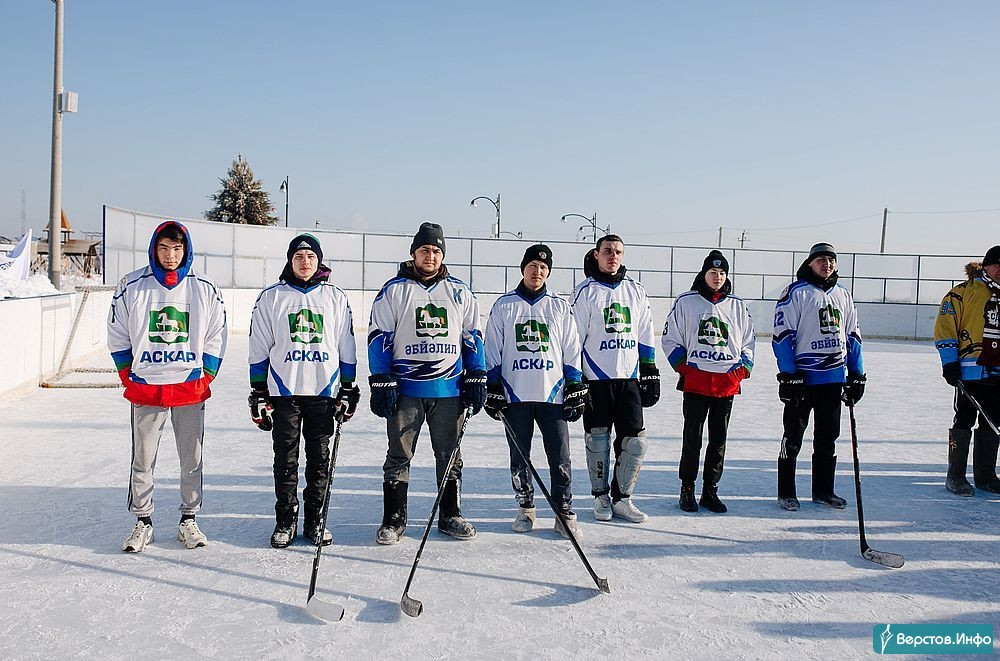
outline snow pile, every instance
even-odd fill
[[[0,274],[0,299],[11,298],[24,298],[47,295],[58,294],[59,292],[49,281],[44,275],[38,274],[32,275],[26,280],[14,279],[6,277]]]

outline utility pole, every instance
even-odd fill
[[[54,83],[51,158],[49,228],[49,256],[48,273],[50,281],[57,291],[60,287],[61,273],[61,251],[62,167],[62,110],[61,105],[63,93],[63,46],[64,0],[53,0],[55,8]]]
[[[739,239],[741,250],[744,246],[745,242],[749,240],[749,236],[748,235],[747,230],[744,229],[741,234],[739,238]]]
[[[722,248],[723,234],[723,227],[720,226],[719,229],[718,243],[718,247]]]
[[[885,254],[885,246],[887,223],[887,214],[888,212],[887,207],[883,209],[883,213],[882,228],[881,237],[880,254]]]

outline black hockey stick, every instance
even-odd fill
[[[577,539],[568,524],[566,518],[561,510],[557,508],[549,491],[530,459],[522,450],[516,441],[517,437],[506,416],[500,411],[501,419],[507,431],[508,439],[514,439],[511,443],[527,466],[550,506],[562,525],[580,558],[600,591],[606,593],[611,593],[606,579],[598,576],[588,560]]]
[[[848,404],[850,418],[853,456],[859,531],[861,554],[865,559],[889,568],[898,568],[903,566],[905,558],[899,554],[872,549],[868,544],[866,538],[863,511],[858,445],[854,408],[854,404]]]
[[[327,521],[332,484],[336,467],[336,459],[339,447],[343,422],[343,413],[339,411],[335,417],[336,429],[330,455],[327,485],[319,530],[319,537],[313,564],[307,600],[306,610],[312,615],[322,620],[333,622],[341,621],[346,610],[340,605],[323,601],[315,596],[315,590],[323,545],[322,543]]]
[[[418,617],[423,611],[423,603],[409,596],[408,592],[414,576],[436,514],[438,510],[445,486],[448,481],[448,477],[455,462],[469,420],[472,416],[471,406],[465,409],[465,416],[457,437],[456,444],[449,458],[429,517],[400,601],[400,607],[405,614],[411,617]]]
[[[1000,431],[984,410],[978,400],[967,391],[962,380],[958,380],[958,388],[962,393],[975,407],[979,412],[981,420],[985,420],[994,433],[1000,436]]]

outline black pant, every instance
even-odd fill
[[[638,435],[644,428],[643,412],[638,380],[632,379],[589,380],[590,405],[586,407],[583,417],[585,430],[590,434],[594,428],[606,428],[609,434],[614,429],[613,452],[616,466],[622,451],[622,445],[624,438]],[[610,487],[610,492],[613,499],[618,500],[628,495],[621,493],[616,470],[611,473],[613,477]]]
[[[812,462],[813,472],[813,495],[827,495],[832,494],[836,462],[836,450],[835,443],[840,434],[843,383],[806,386],[806,396],[798,405],[786,404],[783,413],[784,431],[778,461],[778,498],[796,498],[795,479],[796,459],[800,451],[804,434],[809,422],[810,412],[814,413],[813,446]]]
[[[295,518],[298,507],[297,493],[300,434],[304,442],[306,464],[305,473],[306,485],[303,491],[306,521],[318,522],[321,517],[329,476],[329,441],[333,431],[332,398],[313,396],[271,397],[274,424],[272,434],[274,457],[273,471],[276,501],[275,507],[276,519],[280,522],[289,523]]]
[[[703,479],[703,485],[717,485],[722,477],[726,445],[727,433],[733,402],[733,396],[723,397],[714,397],[691,393],[683,393],[683,411],[684,419],[682,452],[679,467],[679,476],[682,483],[692,483],[696,480],[706,417],[708,422],[708,444],[706,449]]]
[[[995,424],[1000,425],[1000,392],[997,382],[989,380],[981,381],[964,381],[963,384],[967,392],[978,401],[991,421]],[[989,424],[984,421],[973,403],[956,388],[955,393],[954,407],[955,413],[953,427],[957,429],[971,430],[976,423],[977,417],[980,418],[980,427],[989,428]]]
[[[535,423],[540,430],[549,468],[551,493],[555,506],[565,512],[571,511],[571,466],[568,425],[562,418],[562,405],[537,402],[520,402],[511,404],[503,413],[517,437],[513,438],[507,431],[507,440],[510,447],[510,462],[511,478],[516,500],[521,507],[532,507],[534,503],[534,490],[530,470],[515,448],[515,442],[526,457],[530,458],[531,444]]]

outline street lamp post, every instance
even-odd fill
[[[595,212],[592,218],[576,213],[564,214],[561,218],[561,222],[566,223],[568,217],[580,217],[587,221],[587,222],[593,231],[593,240],[596,245],[597,233],[599,229],[606,234],[610,234],[611,229],[610,224],[605,228],[600,228],[597,224],[597,213]],[[585,225],[580,227],[578,231],[584,230],[587,226]]]
[[[54,90],[51,153],[49,228],[49,259],[48,270],[49,280],[56,289],[60,289],[61,271],[61,245],[60,241],[62,197],[62,113],[61,105],[63,92],[63,41],[64,11],[63,0],[53,0],[55,7],[54,74]]]
[[[496,238],[500,238],[501,228],[501,195],[498,193],[496,200],[483,196],[479,196],[472,199],[470,203],[471,207],[476,207],[476,202],[481,199],[489,201],[495,207],[497,220],[496,227]],[[493,233],[491,231],[491,238],[493,237]]]
[[[279,190],[284,193],[285,197],[285,227],[288,228],[288,219],[289,197],[289,177],[286,175],[285,179],[282,182]]]

